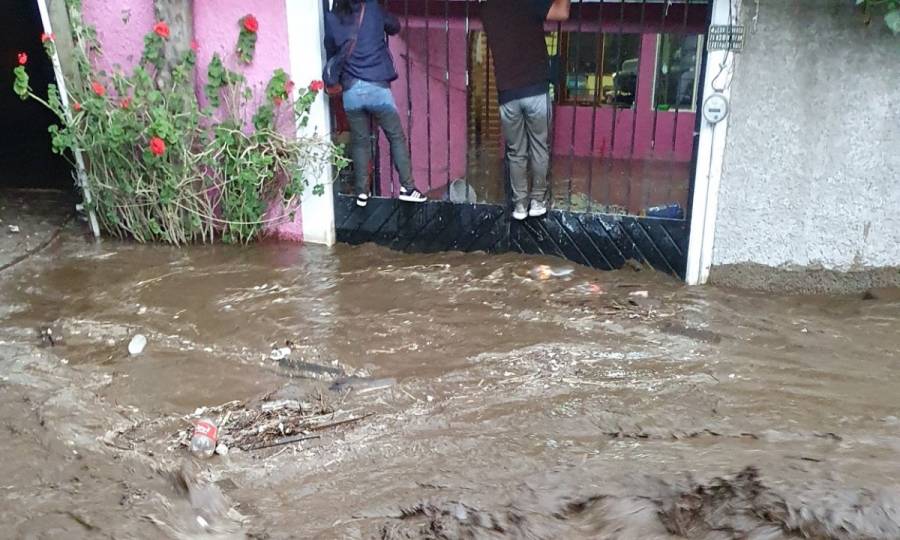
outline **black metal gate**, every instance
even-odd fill
[[[546,217],[521,221],[511,219],[491,55],[478,17],[480,2],[473,0],[387,0],[384,7],[399,18],[405,29],[389,43],[400,78],[392,85],[398,106],[405,118],[416,184],[431,200],[423,205],[397,202],[398,183],[383,140],[373,140],[372,198],[366,208],[358,208],[353,197],[344,194],[350,182],[336,181],[336,220],[338,241],[353,243],[375,242],[399,250],[425,252],[450,250],[550,254],[598,269],[616,269],[632,260],[683,278],[685,272],[698,119],[705,59],[704,44],[710,5],[706,0],[572,1],[570,21],[546,25],[546,40],[551,59],[553,114],[551,173],[552,210]],[[340,107],[333,107],[337,132],[341,128]]]

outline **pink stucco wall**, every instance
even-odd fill
[[[219,53],[229,67],[246,75],[251,84],[264,87],[275,70],[280,68],[289,72],[290,62],[288,46],[288,32],[284,2],[269,0],[217,0],[213,2],[194,2],[194,29],[196,38],[199,44],[198,66],[207,66],[214,53]],[[251,13],[258,19],[260,27],[255,59],[252,65],[245,67],[238,64],[234,51],[239,29],[238,21],[244,16]],[[205,85],[205,74],[203,69],[199,71],[201,83]]]
[[[264,0],[217,0],[194,3],[194,35],[200,47],[198,54],[198,89],[205,83],[205,67],[217,51],[230,67],[244,74],[252,86],[263,88],[275,69],[280,68],[289,71],[290,64],[286,10],[284,1]],[[86,22],[96,27],[104,52],[103,62],[109,67],[120,64],[127,72],[140,57],[144,35],[152,30],[155,19],[152,0],[83,0]],[[252,65],[238,67],[234,51],[239,30],[238,19],[251,12],[258,19],[260,27],[255,59]],[[301,215],[298,210],[295,221],[275,227],[272,232],[280,237],[297,240],[302,239]],[[281,208],[272,208],[269,219],[281,212]]]
[[[84,17],[87,23],[93,25],[97,30],[99,39],[103,47],[103,61],[109,66],[120,65],[127,70],[140,58],[145,34],[151,30],[155,20],[152,0],[83,0]]]
[[[275,69],[281,68],[288,71],[290,65],[286,11],[284,2],[269,0],[216,0],[212,2],[194,2],[194,35],[200,47],[198,55],[198,75],[200,82],[204,82],[205,67],[217,51],[230,67],[244,74],[253,86],[263,87]],[[95,26],[104,49],[103,60],[109,67],[118,64],[127,70],[139,59],[145,35],[152,30],[155,20],[152,0],[84,0],[84,12],[87,22]],[[239,29],[238,20],[250,12],[258,19],[260,25],[255,60],[251,66],[238,66],[234,51]]]

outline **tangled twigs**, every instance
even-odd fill
[[[234,401],[216,407],[198,410],[191,417],[204,416],[217,419],[216,423],[219,428],[219,441],[231,448],[238,448],[244,451],[253,451],[277,447],[320,438],[316,433],[354,424],[371,417],[371,413],[351,415],[353,411],[335,411],[318,395],[311,404],[291,399],[283,400],[271,400],[271,396],[266,396],[263,401],[253,404]],[[175,434],[174,439],[175,445],[187,446],[192,430],[188,428]]]
[[[313,436],[298,436],[277,440],[271,443],[261,444],[255,446],[243,447],[240,450],[247,451],[254,451],[272,448],[285,445],[311,440],[320,439],[322,436],[315,435]]]

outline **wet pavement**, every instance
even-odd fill
[[[33,253],[43,249],[61,233],[63,228],[74,216],[75,199],[71,194],[49,190],[32,191],[20,190],[0,190],[0,272],[21,262]]]
[[[535,265],[568,266],[560,261],[513,255],[458,254],[409,255],[370,246],[325,248],[279,244],[181,249],[85,239],[80,224],[70,222],[55,238],[0,274],[0,520],[9,538],[751,538],[900,539],[900,361],[900,293],[876,290],[866,298],[780,297],[710,288],[689,289],[662,275],[644,271],[600,272],[578,267],[568,276],[543,280]],[[196,409],[237,401],[249,407],[278,398],[315,403],[334,420],[356,419],[315,433],[321,438],[193,462],[180,443]],[[136,332],[149,337],[144,353],[130,358],[126,345]],[[22,251],[7,237],[0,245],[6,261]],[[272,349],[288,345],[288,358],[272,359]],[[40,334],[49,327],[59,339],[51,344]],[[56,218],[40,218],[50,235]]]

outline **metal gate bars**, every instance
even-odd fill
[[[373,196],[366,208],[357,208],[353,198],[344,194],[350,183],[336,182],[336,219],[338,240],[350,243],[376,242],[400,250],[425,252],[451,250],[549,254],[601,269],[621,268],[630,259],[683,278],[685,272],[694,154],[709,9],[707,0],[573,0],[569,22],[545,24],[545,38],[551,60],[548,88],[553,104],[550,181],[552,210],[546,217],[518,222],[510,218],[504,151],[491,51],[479,18],[481,2],[473,0],[386,0],[383,7],[398,18],[404,29],[388,42],[399,77],[391,86],[408,138],[414,182],[432,200],[415,206],[397,201],[399,183],[383,136],[372,137],[373,165],[370,172]],[[344,126],[337,106],[334,126]],[[335,137],[346,139],[339,129]]]

